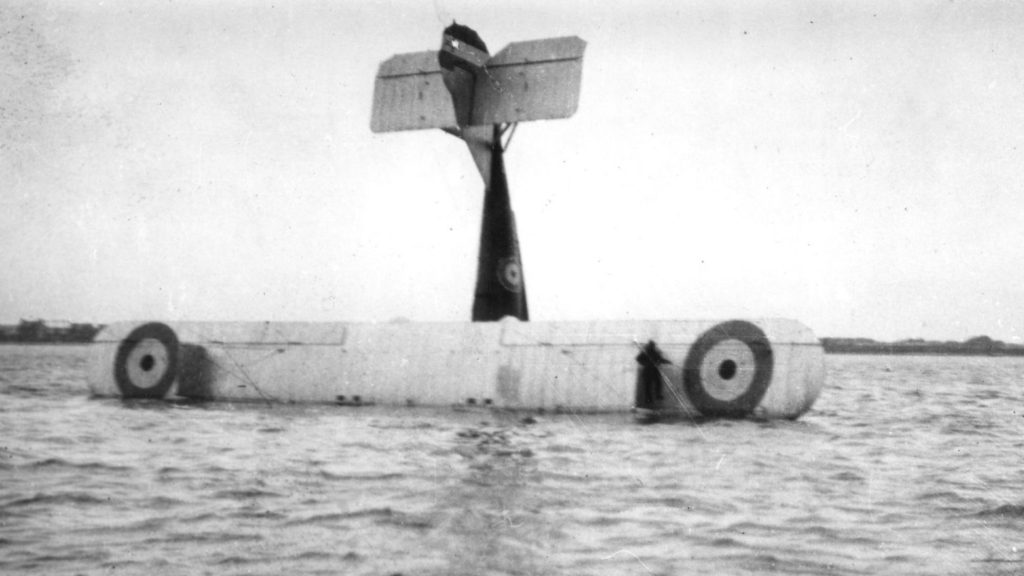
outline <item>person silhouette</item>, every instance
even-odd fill
[[[636,405],[641,408],[647,408],[664,399],[662,391],[663,386],[660,365],[670,363],[663,355],[653,340],[649,340],[636,358],[640,368],[638,375]]]

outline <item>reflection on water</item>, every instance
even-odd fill
[[[1024,359],[829,356],[829,382],[814,410],[797,422],[710,421],[636,425],[629,416],[539,416],[448,410],[126,402],[88,398],[84,378],[87,347],[4,347],[0,354],[0,573],[97,574],[573,574],[783,573],[788,574],[1015,574],[1024,572],[1024,412],[1017,404]]]

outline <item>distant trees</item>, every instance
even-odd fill
[[[22,320],[17,327],[16,332],[18,341],[27,342],[43,341],[46,337],[47,331],[44,321],[40,320]]]
[[[36,343],[91,342],[95,336],[103,326],[86,323],[73,323],[65,321],[27,320],[23,319],[16,325],[6,325],[0,326],[0,342]]]
[[[988,352],[992,352],[996,350],[1003,349],[1007,346],[1004,342],[996,340],[984,335],[968,339],[964,343],[965,346],[973,350]]]
[[[928,354],[951,355],[1005,355],[1024,356],[1024,346],[1017,344],[1010,344],[982,335],[967,339],[963,342],[948,341],[944,342],[924,340],[920,338],[906,339],[891,343],[880,342],[864,338],[821,338],[826,353],[868,354]]]

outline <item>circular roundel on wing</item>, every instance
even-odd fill
[[[514,292],[521,292],[523,284],[523,277],[521,265],[518,258],[512,257],[500,259],[497,268],[497,272],[498,280],[505,289]]]
[[[773,351],[770,343],[762,330],[750,322],[737,320],[718,324],[701,335],[691,348],[685,361],[683,375],[685,392],[696,409],[705,416],[728,417],[742,417],[750,414],[763,398],[771,381],[774,365]]]
[[[161,323],[147,323],[135,328],[119,345],[115,359],[114,372],[115,381],[124,398],[162,398],[170,388],[177,375],[179,341],[171,328]]]

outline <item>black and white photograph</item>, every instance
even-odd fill
[[[129,575],[587,576],[717,574],[1006,576],[1024,573],[1024,37],[1024,5],[1008,1],[900,0],[641,0],[637,2],[417,0],[0,0],[0,574]]]

